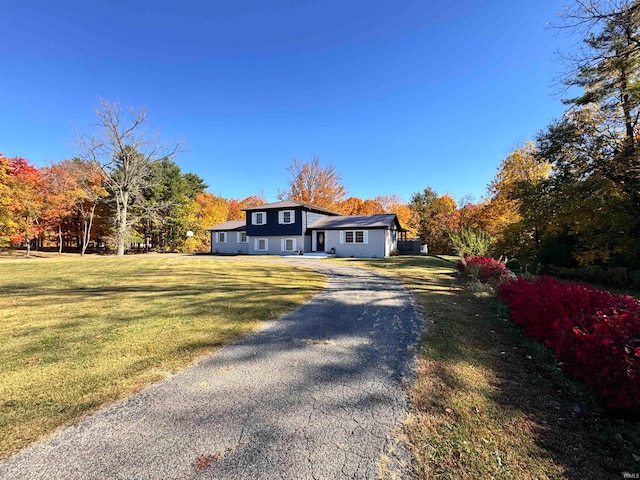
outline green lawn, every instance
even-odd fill
[[[106,403],[123,397],[188,365],[255,328],[263,321],[272,319],[304,302],[322,287],[324,280],[320,275],[267,260],[254,261],[204,256],[143,255],[120,258],[93,256],[82,258],[0,260],[0,459]]]
[[[375,260],[335,260],[380,271],[398,279],[414,292],[430,323],[420,342],[417,376],[409,391],[412,413],[405,426],[410,445],[417,460],[416,477],[427,479],[601,479],[622,478],[622,472],[640,472],[640,431],[636,422],[607,417],[590,394],[568,380],[557,366],[552,355],[544,346],[524,338],[519,328],[506,320],[507,313],[497,308],[496,302],[458,276],[451,258],[415,256]]]

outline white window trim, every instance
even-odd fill
[[[252,224],[255,225],[266,225],[267,223],[267,213],[268,212],[265,211],[261,212],[252,212]],[[259,213],[260,215],[261,213],[263,222],[261,223],[257,223],[257,217]]]
[[[278,223],[281,224],[294,224],[295,222],[295,210],[280,210],[282,211],[278,211]],[[289,222],[285,222],[285,213],[287,213],[287,211],[290,215],[290,220]]]
[[[263,252],[268,251],[268,239],[266,238],[255,238],[254,241],[254,250],[256,251]],[[263,250],[259,248],[260,241],[264,241],[265,246]]]
[[[217,242],[215,243],[227,243],[227,232],[221,231],[219,232],[217,232]]]
[[[281,240],[281,251],[284,252],[292,252],[296,251],[296,244],[297,242],[295,238],[284,238],[282,239]],[[286,248],[287,241],[291,241],[292,246],[291,250]]]
[[[363,244],[368,244],[368,230],[340,230],[340,244],[358,245],[358,244],[362,245]],[[346,233],[349,232],[353,234],[353,242],[346,242]],[[363,242],[357,242],[356,240],[357,236],[356,232],[362,232],[363,236]]]
[[[248,243],[248,237],[246,236],[246,232],[241,232],[237,232],[237,243]],[[245,239],[246,240],[242,241],[242,234],[244,233],[245,235]]]

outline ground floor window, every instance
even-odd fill
[[[226,243],[226,232],[218,232],[218,243]]]
[[[258,251],[267,251],[268,249],[268,239],[260,238],[255,240],[255,244],[257,252]]]
[[[290,238],[286,238],[288,239],[282,239],[281,244],[281,250],[284,251],[291,252],[296,250],[296,239]]]
[[[238,243],[247,243],[247,236],[246,232],[238,232]]]
[[[344,231],[341,236],[345,243],[353,243],[368,244],[368,231],[364,230],[353,230],[351,231]]]

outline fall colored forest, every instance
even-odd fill
[[[2,200],[0,208],[1,241],[3,246],[27,246],[31,249],[55,248],[62,252],[115,251],[118,217],[117,198],[107,172],[95,161],[78,158],[64,160],[47,167],[37,168],[24,159],[0,157],[0,173]],[[208,252],[210,248],[207,228],[226,221],[244,219],[244,208],[266,203],[262,191],[246,198],[222,198],[206,191],[208,187],[196,173],[183,173],[176,162],[166,158],[147,163],[144,177],[130,197],[128,208],[127,249],[133,251],[190,252]],[[395,213],[410,237],[420,237],[433,253],[452,253],[450,234],[466,229],[484,229],[488,232],[499,232],[509,220],[501,217],[505,212],[493,213],[495,201],[458,204],[450,194],[439,195],[428,187],[412,196],[409,202],[394,194],[380,195],[370,200],[347,195],[347,190],[333,164],[322,165],[317,157],[305,162],[294,158],[289,169],[289,190],[277,192],[278,199],[290,199],[326,208],[344,215],[360,215]]]

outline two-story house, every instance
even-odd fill
[[[334,212],[317,207],[288,200],[245,209],[247,221],[229,221],[211,228],[211,253],[289,255],[316,252],[328,252],[343,257],[387,257],[397,247],[398,235],[402,228],[395,214],[368,215],[362,216],[342,216]]]

